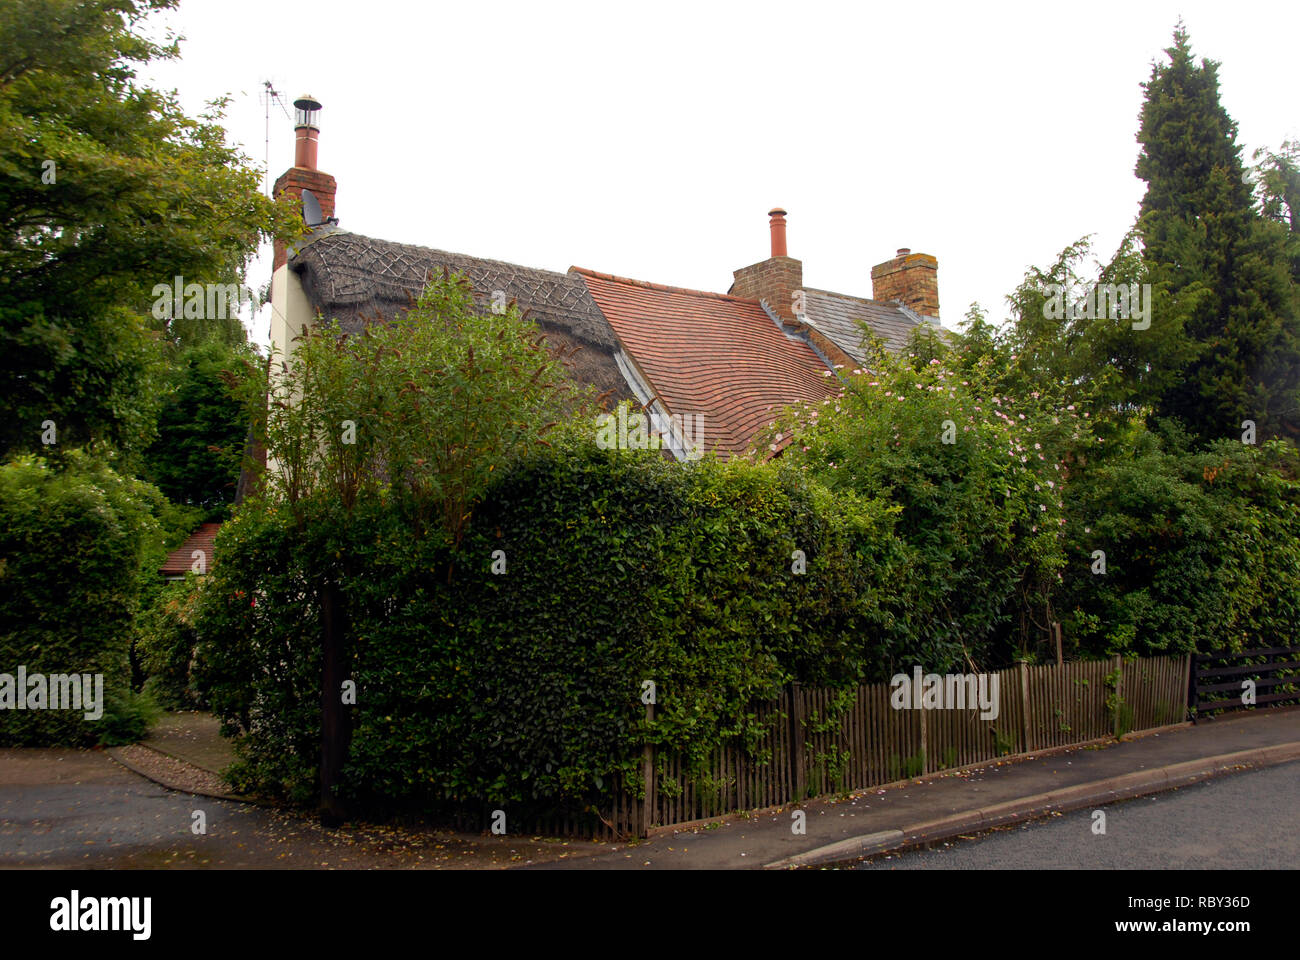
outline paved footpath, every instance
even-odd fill
[[[587,857],[571,857],[560,863],[532,865],[539,869],[684,869],[789,868],[847,863],[882,851],[909,848],[1007,824],[1185,786],[1216,776],[1300,759],[1300,709],[1275,709],[1183,726],[1094,747],[1074,748],[1022,760],[995,762],[973,769],[914,780],[835,801],[811,801],[800,806],[806,816],[806,834],[792,833],[793,808],[728,819],[694,828],[666,831],[636,845]]]

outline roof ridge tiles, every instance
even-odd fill
[[[629,278],[576,266],[571,266],[569,272],[598,279],[665,292],[686,294],[711,298],[720,300],[750,304],[757,304],[757,299],[738,297],[732,295],[662,284]]]
[[[802,289],[810,293],[815,293],[847,300],[874,305],[888,309],[897,309],[897,305],[892,301],[884,301],[871,298],[848,294],[817,288],[813,288],[805,285]]]

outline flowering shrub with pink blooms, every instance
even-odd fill
[[[1233,437],[1198,446],[1173,422],[1146,423],[1150,411],[1121,379],[1066,375],[1050,359],[1069,351],[1046,334],[1027,341],[1023,318],[996,332],[977,315],[965,336],[918,336],[900,356],[877,349],[861,368],[837,370],[843,388],[837,397],[775,415],[770,427],[785,460],[824,486],[893,504],[907,559],[903,582],[881,587],[899,602],[891,645],[938,668],[967,661],[981,667],[1003,665],[1018,655],[1053,659],[1052,624],[1060,624],[1065,656],[1138,656],[1289,644],[1300,615],[1300,461],[1292,444],[1275,440],[1258,446]]]
[[[899,511],[896,532],[910,549],[899,622],[900,643],[936,669],[972,662],[979,666],[1000,665],[1047,631],[1051,590],[1064,567],[1065,486],[1077,453],[1091,439],[1087,415],[1037,391],[1012,397],[999,388],[995,357],[972,358],[938,343],[918,343],[899,356],[877,351],[863,367],[838,370],[843,389],[836,398],[794,408],[773,419],[770,434],[791,439],[782,456],[832,490],[849,490],[893,503]]]

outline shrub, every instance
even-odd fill
[[[161,496],[151,486],[119,476],[109,468],[73,452],[64,471],[56,471],[40,458],[24,457],[0,466],[0,672],[14,674],[20,664],[31,674],[104,674],[105,711],[100,721],[89,721],[77,710],[4,711],[0,716],[0,745],[86,745],[137,740],[144,732],[147,713],[131,690],[128,656],[141,565],[157,526],[152,513],[161,508]]]
[[[202,579],[188,575],[184,581],[165,582],[150,590],[147,599],[143,598],[136,622],[136,654],[146,678],[143,688],[158,705],[170,709],[190,709],[206,705],[193,686],[192,675],[197,637],[193,620]]]
[[[1075,408],[1042,395],[1010,396],[998,387],[992,357],[973,364],[931,336],[913,340],[910,354],[890,355],[877,347],[867,366],[842,373],[843,393],[819,406],[800,406],[773,421],[770,446],[787,443],[782,457],[839,495],[849,491],[890,503],[898,513],[897,533],[906,545],[905,591],[896,610],[896,645],[911,661],[939,671],[972,664],[1001,665],[1045,630],[1051,591],[1063,561],[1063,496],[1071,452],[1087,438],[1085,420]]]
[[[1143,656],[1289,643],[1300,608],[1300,486],[1287,475],[1294,472],[1295,452],[1288,444],[1271,443],[1262,449],[1226,440],[1204,451],[1188,451],[1185,436],[1167,424],[1159,434],[1135,426],[1119,448],[1081,470],[1072,488],[1068,533],[1070,561],[1058,601],[1067,631],[1085,654]],[[1105,552],[1105,573],[1094,573],[1096,549]]]

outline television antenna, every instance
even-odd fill
[[[263,83],[263,91],[259,96],[259,100],[264,107],[265,131],[264,156],[266,185],[267,195],[270,196],[271,188],[269,158],[269,124],[270,108],[272,103],[278,104],[285,115],[286,119],[292,119],[286,106],[283,94],[275,89],[270,81],[266,79]]]

